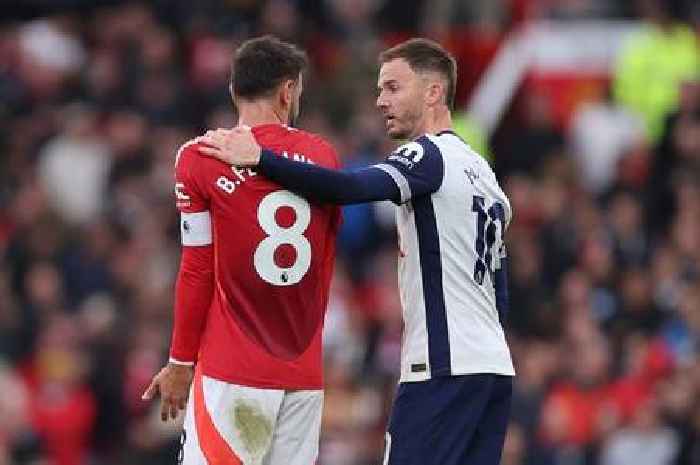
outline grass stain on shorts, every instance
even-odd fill
[[[271,442],[273,430],[272,420],[265,416],[261,408],[253,403],[243,400],[237,400],[233,410],[233,416],[234,424],[239,433],[242,442],[254,463],[260,463],[267,452]]]

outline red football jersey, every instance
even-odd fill
[[[296,195],[248,169],[235,168],[199,153],[197,141],[191,141],[180,150],[176,163],[176,183],[177,205],[184,218],[195,218],[192,213],[209,212],[214,256],[214,293],[201,337],[198,360],[205,375],[236,384],[279,389],[322,389],[322,330],[335,256],[335,242],[341,213],[337,206],[318,204]],[[251,129],[262,146],[288,157],[330,168],[338,168],[337,154],[331,145],[319,136],[278,124],[266,124]],[[182,221],[183,240],[193,225]]]

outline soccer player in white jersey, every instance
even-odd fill
[[[200,151],[237,166],[255,167],[257,172],[297,193],[314,200],[342,204],[390,199],[397,204],[397,225],[399,236],[399,286],[405,325],[402,351],[400,382],[388,428],[384,465],[495,465],[499,463],[509,415],[514,370],[501,323],[507,307],[506,256],[503,235],[512,217],[511,206],[488,164],[451,130],[451,109],[455,92],[456,60],[436,43],[425,39],[413,39],[381,53],[377,105],[386,120],[387,134],[394,139],[411,140],[378,164],[359,169],[336,171],[279,157],[258,145],[253,134],[245,128],[209,132]]]

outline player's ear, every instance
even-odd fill
[[[281,84],[280,97],[281,102],[285,106],[289,106],[293,101],[295,86],[296,82],[293,80],[286,80]]]
[[[426,89],[426,103],[432,106],[442,101],[443,97],[443,84],[438,81],[431,81],[428,85]]]

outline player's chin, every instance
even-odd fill
[[[403,140],[407,138],[407,134],[406,131],[400,129],[395,126],[390,126],[388,127],[387,128],[387,134],[391,139],[396,140]]]

